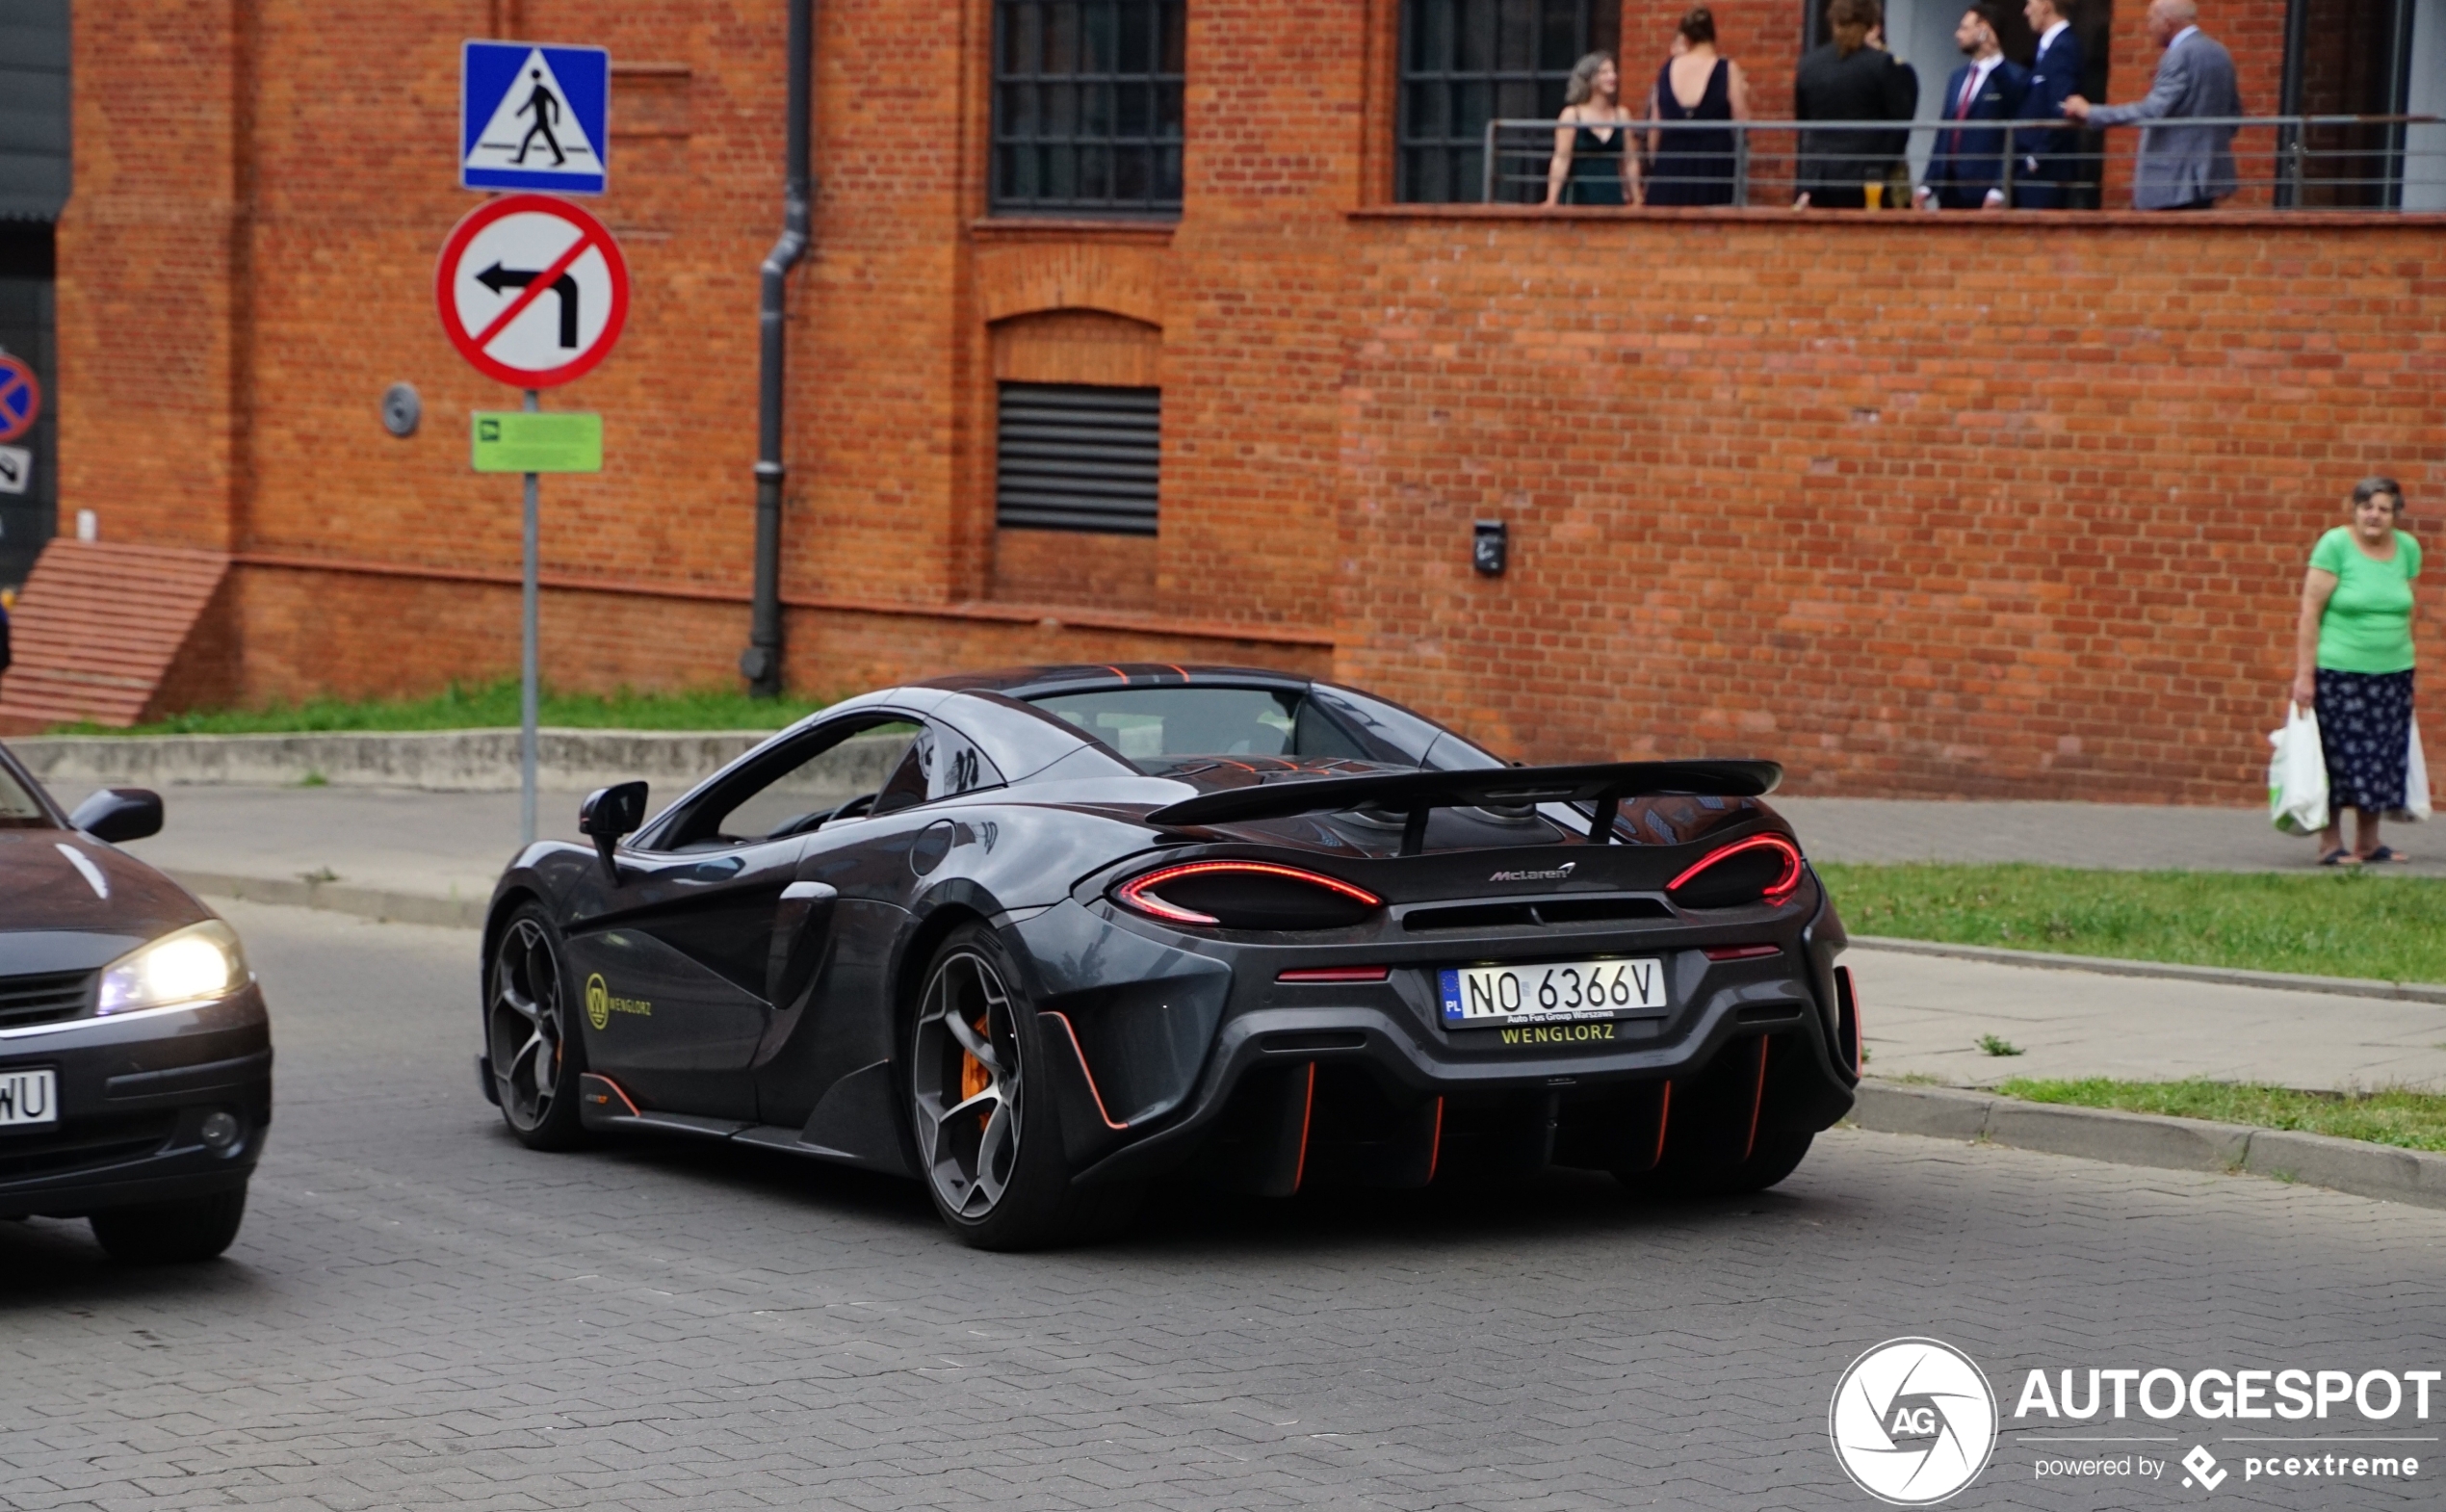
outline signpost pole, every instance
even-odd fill
[[[539,475],[532,471],[523,474],[522,651],[521,704],[521,846],[531,846],[536,839],[538,711],[538,585]],[[539,411],[539,395],[535,389],[525,390],[524,411],[532,413]]]

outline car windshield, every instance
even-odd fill
[[[44,806],[6,766],[0,766],[0,828],[52,828],[53,821]]]
[[[1083,730],[1132,762],[1152,770],[1180,759],[1219,757],[1340,758],[1409,767],[1468,768],[1500,765],[1496,759],[1419,717],[1344,690],[1190,686],[1104,689],[1044,695],[1029,700],[1040,709]]]

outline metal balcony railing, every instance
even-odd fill
[[[1932,160],[1969,165],[1973,184],[1994,184],[2009,204],[2021,208],[2127,208],[2137,165],[2154,132],[2208,127],[2231,132],[2231,188],[2218,198],[2224,208],[2362,211],[2446,211],[2446,125],[2435,116],[2296,116],[2184,117],[2090,132],[2070,121],[1645,121],[1626,125],[1638,162],[1636,196],[1651,204],[1789,207],[1805,190],[1822,207],[1906,208],[1928,180]],[[1538,203],[1545,200],[1557,132],[1574,124],[1548,119],[1494,119],[1486,122],[1480,175],[1482,203]]]

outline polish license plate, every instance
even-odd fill
[[[1639,958],[1444,969],[1441,973],[1443,1021],[1447,1028],[1482,1028],[1513,1023],[1536,1023],[1615,1018],[1664,1011],[1668,1005],[1660,958]]]
[[[44,1126],[57,1124],[56,1074],[51,1068],[0,1071],[0,1128],[23,1126]]]

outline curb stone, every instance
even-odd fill
[[[8,746],[35,776],[56,791],[81,786],[292,786],[368,787],[445,792],[505,792],[518,789],[520,732],[513,727],[426,732],[313,732],[249,735],[122,736],[50,736],[12,740]],[[669,732],[547,727],[538,730],[538,785],[553,791],[580,792],[642,777],[660,790],[684,791],[777,733],[768,731]],[[849,739],[810,764],[809,775],[844,789],[843,796],[879,787],[906,742],[870,734]]]
[[[2330,994],[2446,1004],[2446,985],[2304,975],[2025,951],[2012,949],[1854,934],[1848,942],[1854,948],[1901,953],[1957,958],[2037,969],[2083,971],[2106,975],[2188,980],[2213,984]]]
[[[448,898],[302,879],[261,878],[178,869],[163,869],[171,879],[195,894],[224,899],[326,910],[373,920],[478,929],[482,926],[490,897],[476,899]]]
[[[2034,1103],[1989,1093],[1865,1080],[1859,1084],[1850,1122],[1862,1130],[1973,1141],[2133,1166],[2220,1172],[2243,1171],[2409,1205],[2446,1209],[2446,1155],[2329,1136],[2111,1109]]]

